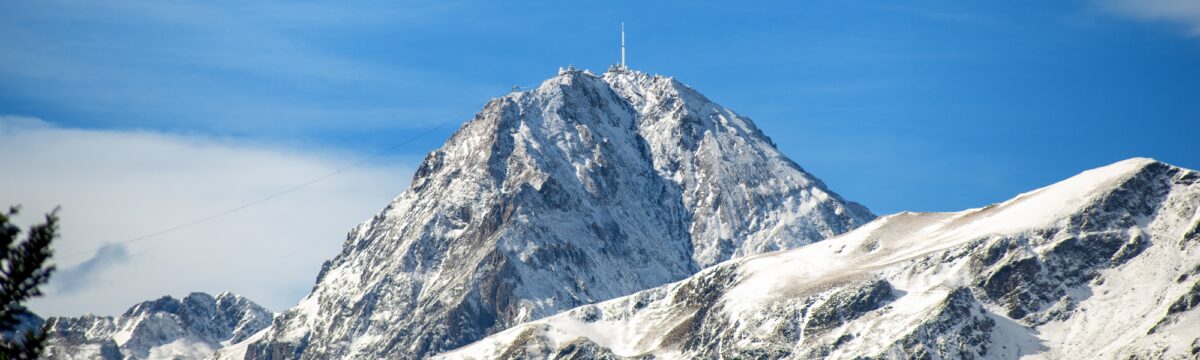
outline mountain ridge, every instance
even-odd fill
[[[51,317],[45,320],[48,337],[43,357],[47,359],[119,359],[204,358],[225,345],[242,341],[270,325],[273,313],[245,298],[227,291],[214,296],[196,291],[181,299],[168,296],[136,304],[117,317],[90,315],[75,317]]]
[[[1200,248],[1200,173],[1137,157],[1099,168],[990,206],[953,213],[900,213],[882,217],[849,233],[802,248],[729,260],[682,281],[520,325],[440,357],[445,358],[614,358],[650,355],[665,358],[740,356],[772,358],[1018,358],[1188,358],[1200,353],[1200,320],[1196,308]]]
[[[529,92],[516,92],[490,101],[484,109],[423,161],[408,189],[376,216],[351,230],[341,253],[323,266],[313,292],[294,308],[281,314],[262,338],[240,347],[246,358],[365,358],[383,356],[421,357],[461,345],[520,322],[554,314],[561,309],[611,298],[680,279],[721,260],[810,243],[849,230],[875,217],[863,206],[843,200],[780,153],[750,120],[718,106],[676,80],[637,72],[593,74],[568,68]]]

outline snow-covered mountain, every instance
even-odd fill
[[[238,295],[223,292],[215,298],[205,293],[192,293],[181,300],[166,296],[156,300],[139,303],[118,317],[87,315],[79,317],[52,317],[46,320],[49,333],[44,357],[48,359],[202,359],[223,346],[242,341],[270,325],[274,314],[266,309]]]
[[[652,356],[656,358],[1005,359],[1200,359],[1200,183],[1200,173],[1145,159],[1132,159],[1090,171],[1002,203],[955,213],[904,213],[883,217],[844,235],[798,249],[742,258],[711,267],[685,280],[517,326],[443,356],[453,359],[492,358],[607,358]]]
[[[866,208],[839,197],[779,152],[765,135],[748,119],[718,105],[673,78],[621,71],[597,75],[568,68],[531,91],[514,93],[493,100],[420,165],[408,190],[372,219],[351,230],[341,253],[323,266],[313,291],[296,307],[279,315],[270,329],[244,343],[220,351],[219,357],[256,359],[417,358],[461,346],[521,322],[537,319],[577,306],[618,297],[685,278],[706,267],[728,259],[801,246],[851,230],[875,218]]]

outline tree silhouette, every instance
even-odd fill
[[[55,267],[47,263],[53,252],[50,245],[57,236],[58,226],[57,210],[46,215],[44,223],[31,226],[25,240],[17,242],[21,229],[11,223],[10,218],[18,213],[19,208],[14,206],[6,212],[0,212],[0,333],[15,333],[21,325],[21,319],[33,315],[22,305],[26,301],[42,294],[39,287],[47,282]],[[0,339],[0,360],[15,359],[38,359],[47,335],[44,329],[40,331],[27,330],[11,339]]]

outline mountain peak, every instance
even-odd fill
[[[1025,226],[1040,224],[1062,218],[1092,204],[1118,189],[1124,184],[1140,176],[1154,176],[1161,173],[1184,171],[1189,171],[1146,158],[1132,158],[1101,167],[1084,171],[1079,174],[1045,187],[1021,194],[1012,199],[980,210],[992,214],[989,223],[999,229],[1018,224]]]
[[[736,259],[701,271],[688,279],[597,304],[589,305],[514,327],[442,356],[449,359],[505,357],[509,354],[605,354],[611,357],[714,358],[720,357],[865,359],[869,358],[1192,358],[1199,348],[1200,246],[1200,176],[1195,172],[1139,157],[1092,170],[993,206],[953,213],[901,213],[883,217],[845,234],[802,248]]]
[[[1058,192],[1064,192],[1068,191],[1083,192],[1096,191],[1111,187],[1128,178],[1134,176],[1148,167],[1155,166],[1170,166],[1153,159],[1140,157],[1136,157],[1116,162],[1105,166],[1084,171],[1067,179],[1041,189],[1036,190],[1030,193],[1052,190]]]
[[[728,259],[803,245],[845,232],[875,217],[862,206],[843,200],[777,150],[750,120],[714,103],[676,80],[634,71],[600,75],[568,68],[533,89],[495,99],[420,164],[410,187],[377,216],[352,230],[341,253],[323,268],[312,293],[298,306],[281,314],[270,332],[244,348],[248,359],[301,355],[306,358],[376,357],[402,352],[418,357],[458,346],[522,321],[543,317],[573,306],[604,300],[684,278],[700,269]]]
[[[264,308],[239,296],[226,292],[215,298],[206,293],[195,292],[185,296],[182,300],[169,296],[136,304],[117,318],[91,315],[76,317],[53,317],[46,320],[49,337],[45,357],[51,359],[96,358],[103,359],[190,358],[203,358],[225,344],[241,341],[270,325],[273,314]]]

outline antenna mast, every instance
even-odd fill
[[[627,69],[626,65],[625,54],[625,41],[624,24],[622,20],[621,25],[621,67],[623,70]]]
[[[624,23],[622,20],[620,29],[621,35],[621,60],[619,64],[610,65],[608,70],[606,73],[620,74],[627,73],[628,69],[626,66],[625,37],[624,28]]]

